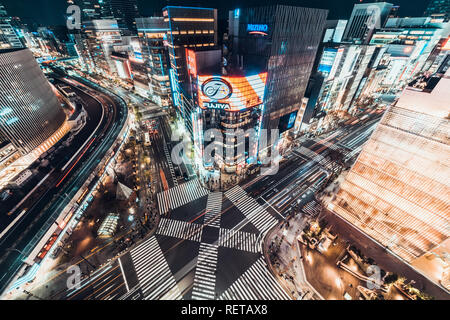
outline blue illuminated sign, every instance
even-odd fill
[[[292,128],[295,122],[297,113],[295,112],[291,114],[289,120],[287,127],[287,129],[288,129]]]
[[[268,30],[268,25],[266,24],[247,24],[247,32],[267,32]]]

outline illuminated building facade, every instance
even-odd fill
[[[126,29],[135,33],[136,29],[136,23],[135,19],[140,16],[137,3],[137,0],[101,0],[97,2],[99,2],[101,9],[101,17],[104,19],[113,19],[117,20],[120,29]]]
[[[169,30],[167,34],[166,43],[168,47],[170,66],[169,72],[172,94],[173,103],[179,117],[182,119],[187,130],[192,137],[193,133],[192,118],[194,108],[194,104],[192,88],[187,70],[185,51],[186,48],[195,49],[213,49],[217,44],[217,9],[194,7],[182,7],[168,6],[163,9],[163,16],[164,20],[168,25]]]
[[[118,76],[122,79],[127,80],[131,82],[132,78],[131,64],[130,63],[128,54],[124,54],[119,52],[114,52],[111,54],[111,58],[114,63]]]
[[[14,145],[23,155],[31,152],[46,142],[49,146],[57,142],[53,136],[54,141],[46,141],[65,124],[66,117],[56,97],[31,52],[27,49],[0,51],[0,134]]]
[[[163,17],[148,17],[146,18],[136,18],[136,24],[140,43],[142,51],[142,56],[147,72],[148,82],[147,93],[151,100],[161,107],[171,107],[171,95],[169,73],[169,59],[167,49],[165,45],[168,29],[168,24]]]
[[[233,69],[238,68],[249,74],[267,72],[267,82],[264,97],[261,128],[270,131],[277,128],[282,135],[286,137],[293,127],[300,108],[313,66],[316,54],[326,22],[327,10],[277,5],[264,7],[237,9],[229,12],[229,54],[225,56],[228,65],[224,68],[229,72],[233,73]],[[268,139],[276,144],[284,140],[269,135]],[[271,154],[270,149],[263,150],[263,154]],[[280,143],[278,149],[281,154],[283,148]],[[273,144],[269,143],[269,147]]]
[[[337,194],[336,198],[328,208],[367,234],[396,255],[441,285],[449,271],[450,229],[450,183],[450,146],[448,138],[450,133],[448,89],[450,85],[450,71],[445,75],[439,74],[429,78],[420,78],[406,88],[398,101],[388,109],[372,136],[366,144],[356,162],[351,169]]]
[[[9,49],[22,48],[24,47],[11,24],[12,18],[8,16],[7,12],[4,6],[0,2],[0,49]]]
[[[204,146],[209,144],[211,140],[200,135],[208,129],[215,129],[221,132],[222,139],[214,139],[215,149],[221,152],[215,152],[212,162],[205,161],[202,166],[208,170],[212,170],[215,162],[218,168],[224,172],[242,174],[248,166],[256,163],[258,154],[258,135],[261,123],[265,88],[267,79],[267,71],[259,74],[244,76],[225,76],[199,75],[197,88],[198,106],[197,113],[194,117],[194,135],[196,139],[200,137],[200,142],[195,140],[196,150],[200,155],[204,155]],[[237,134],[240,130],[241,135]]]
[[[109,73],[111,74],[116,72],[115,63],[112,61],[111,56],[114,46],[122,44],[122,37],[116,20],[103,19],[101,20],[94,20],[87,22],[84,29],[85,37],[83,41],[87,50],[83,50],[85,56],[84,58],[93,69],[92,71],[98,73]]]

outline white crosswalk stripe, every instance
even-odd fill
[[[209,194],[208,197],[205,216],[204,220],[204,224],[209,226],[214,227],[220,228],[220,223],[221,215],[220,215],[222,208],[222,199],[223,197],[222,192],[215,192]]]
[[[140,287],[145,299],[150,300],[162,299],[166,300],[178,300],[182,298],[181,292],[179,291],[178,287],[160,247],[155,237],[153,236],[129,252],[131,256],[136,272]]]
[[[218,254],[218,246],[210,244],[204,243],[200,244],[199,252],[194,280],[192,295],[192,300],[200,300],[215,299],[215,288],[216,274]]]
[[[255,263],[232,284],[219,298],[221,300],[289,300],[290,298],[272,275],[267,268],[266,264],[262,256]]]
[[[233,203],[246,217],[258,230],[258,231],[262,233],[269,229],[277,224],[277,220],[271,215],[254,199],[247,195],[247,193],[240,186],[236,186],[224,193]]]
[[[173,182],[175,186],[178,186],[178,182],[176,178],[174,170],[173,165],[170,154],[169,153],[166,143],[165,142],[163,146],[164,150],[164,151],[167,161]]]
[[[321,212],[322,208],[320,204],[313,200],[313,201],[308,202],[302,209],[302,211],[314,217],[315,216],[319,214]]]
[[[221,228],[219,234],[219,246],[231,248],[255,253],[259,252],[259,245],[257,239],[257,234],[240,231],[237,231],[226,229]]]
[[[171,210],[178,208],[188,203],[196,200],[205,196],[209,194],[208,190],[202,187],[198,179],[192,180],[164,191],[157,194],[159,209],[161,215],[165,215]]]
[[[200,242],[202,234],[203,226],[199,224],[194,223],[190,223],[185,221],[171,219],[161,218],[156,234],[178,238],[188,240]]]

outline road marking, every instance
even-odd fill
[[[130,291],[128,283],[125,275],[121,261],[121,260],[122,259],[118,258],[119,263],[122,275],[123,275],[123,277],[126,287],[128,293]]]

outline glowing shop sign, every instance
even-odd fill
[[[230,84],[224,80],[223,80],[219,78],[212,78],[205,81],[202,86],[202,91],[205,96],[211,99],[218,100],[226,99],[230,97],[232,94],[232,88]]]
[[[247,24],[247,32],[255,32],[253,31],[262,32],[267,32],[268,30],[268,25],[266,24]]]

